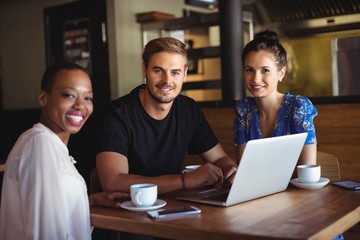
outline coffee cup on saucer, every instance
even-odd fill
[[[130,186],[130,190],[131,200],[135,206],[140,207],[149,207],[153,205],[156,202],[158,193],[158,188],[156,184],[146,183],[142,183],[138,184],[134,184]]]
[[[187,165],[183,171],[183,173],[188,173],[200,167],[202,165]]]
[[[319,182],[321,175],[321,169],[320,165],[312,164],[305,164],[303,165],[298,165],[297,168],[297,175],[300,183],[315,183]]]

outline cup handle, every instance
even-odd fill
[[[141,203],[139,196],[140,197],[141,192],[139,192],[141,191],[137,192],[135,196],[137,204],[142,205],[142,201]]]

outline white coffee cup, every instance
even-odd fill
[[[187,165],[183,171],[184,173],[188,173],[200,167],[202,165]]]
[[[305,183],[317,183],[320,179],[321,173],[321,169],[320,165],[310,164],[306,164],[304,165],[298,165],[297,168],[297,175],[299,179],[300,182]]]
[[[131,199],[134,204],[138,207],[148,207],[153,205],[157,199],[158,192],[158,188],[156,184],[146,183],[143,183],[139,184],[135,184],[131,185],[130,190]]]

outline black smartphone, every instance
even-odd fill
[[[169,217],[175,217],[189,215],[202,213],[200,212],[202,211],[198,208],[194,206],[187,206],[183,207],[179,207],[175,208],[165,209],[150,211],[147,212],[148,216],[155,219]]]
[[[360,182],[351,180],[343,180],[339,181],[336,181],[332,182],[332,184],[338,186],[349,189],[354,190],[360,190]]]

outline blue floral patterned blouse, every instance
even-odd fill
[[[279,136],[305,132],[309,132],[305,144],[317,144],[314,122],[313,124],[313,118],[317,115],[317,111],[315,107],[308,98],[298,95],[291,95],[290,93],[286,93],[282,102],[272,136]],[[245,145],[247,141],[254,139],[258,139],[262,138],[259,117],[254,97],[248,97],[237,102],[235,106],[235,116],[234,125],[235,137],[234,146],[240,146]]]

